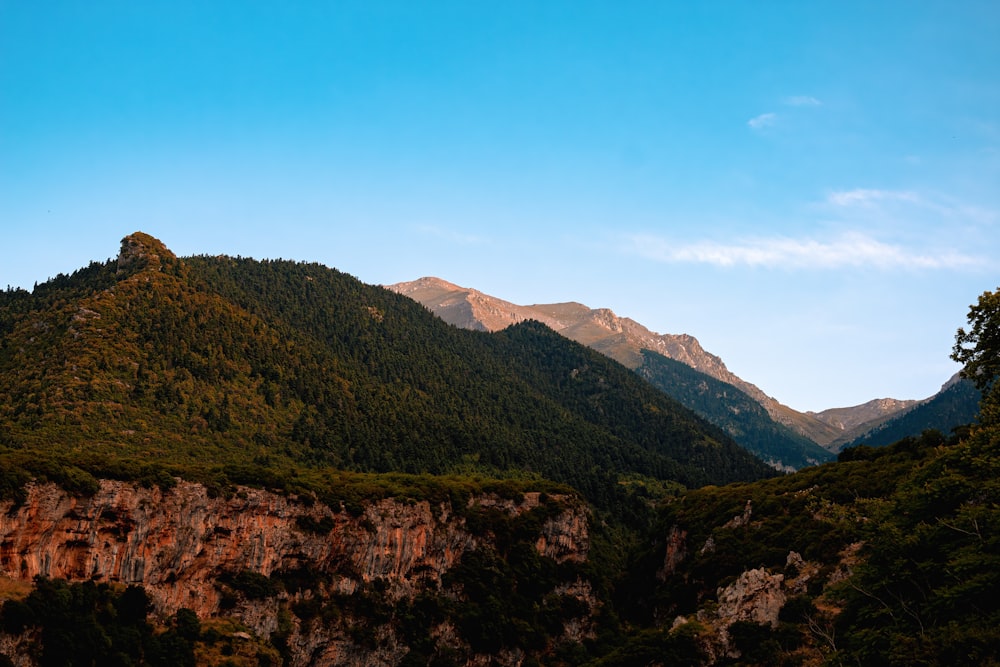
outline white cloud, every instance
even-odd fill
[[[797,96],[790,96],[785,98],[784,103],[790,106],[821,106],[822,102],[818,99],[812,96],[799,95]]]
[[[755,130],[761,130],[767,127],[773,126],[777,120],[777,114],[771,112],[767,112],[750,119],[747,123],[749,127]]]
[[[880,241],[860,232],[850,232],[829,240],[777,237],[748,239],[733,243],[702,241],[687,243],[675,243],[663,238],[647,235],[634,235],[628,238],[628,251],[646,258],[666,263],[706,264],[721,267],[743,266],[769,268],[802,269],[874,268],[884,269],[962,269],[982,264],[982,260],[952,250],[927,254]]]

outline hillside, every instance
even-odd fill
[[[970,386],[982,395],[976,423],[954,431],[949,438],[932,429],[881,448],[864,445],[842,451],[837,462],[809,468],[779,479],[694,490],[665,504],[650,541],[637,550],[617,591],[621,613],[639,628],[657,628],[636,632],[622,648],[594,663],[600,665],[648,664],[662,659],[667,648],[677,664],[808,665],[1000,665],[1000,435],[1000,348],[996,334],[1000,307],[1000,291],[984,293],[969,312],[970,331],[959,328],[951,357],[963,365],[962,380],[950,388]]]
[[[636,476],[693,486],[757,478],[770,474],[762,463],[748,455],[722,433],[606,358],[531,321],[491,335],[449,327],[411,300],[320,265],[221,257],[177,258],[158,240],[139,232],[124,239],[118,260],[88,267],[40,286],[32,293],[9,291],[0,299],[0,421],[4,426],[4,453],[38,452],[95,472],[153,466],[220,485],[249,474],[303,481],[315,470],[331,467],[350,471],[431,473],[480,472],[495,475],[536,475],[573,485],[599,506],[622,507],[620,478]]]
[[[1000,469],[995,426],[959,440],[930,433],[885,448],[846,450],[838,462],[807,469],[780,479],[693,491],[664,507],[649,547],[637,553],[618,592],[621,613],[637,627],[656,629],[635,634],[625,646],[595,665],[649,664],[670,651],[679,654],[674,664],[807,665],[996,665],[1000,659],[1000,607],[995,596],[1000,587],[1000,550],[995,531],[1000,527]]]
[[[726,429],[745,447],[780,465],[799,467],[809,460],[818,461],[829,460],[829,456],[808,442],[826,444],[842,434],[842,429],[808,414],[800,413],[779,403],[756,387],[730,372],[720,358],[705,351],[694,337],[689,335],[657,334],[631,319],[619,317],[609,309],[592,309],[578,303],[542,304],[521,306],[435,278],[426,278],[388,286],[393,290],[408,296],[421,303],[448,323],[471,330],[496,331],[525,320],[535,319],[567,337],[590,347],[635,370],[648,364],[646,352],[651,352],[682,363],[698,372],[701,377],[685,373],[684,380],[695,382],[694,386],[672,386],[670,382],[680,382],[682,378],[673,373],[669,382],[656,383],[660,389],[722,428]],[[709,407],[703,400],[689,401],[699,393],[697,386],[707,383],[715,385],[720,382],[732,387],[732,396],[749,396],[766,410],[766,416],[755,409],[753,419],[762,421],[750,428],[777,438],[772,451],[760,451],[764,440],[754,434],[744,439],[744,428],[734,429],[728,415],[741,407],[723,404]],[[745,424],[752,418],[745,415],[739,419]]]

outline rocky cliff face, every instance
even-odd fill
[[[350,619],[326,624],[287,613],[289,607],[377,589],[382,603],[395,604],[427,591],[460,598],[460,591],[446,591],[445,577],[466,553],[485,547],[493,538],[489,531],[470,529],[463,513],[445,503],[383,500],[367,504],[361,517],[334,510],[314,500],[243,487],[231,498],[210,497],[205,487],[182,481],[168,491],[105,479],[92,497],[75,497],[53,485],[29,485],[23,504],[0,503],[0,575],[23,582],[36,576],[143,585],[160,614],[167,615],[185,606],[204,618],[222,615],[235,617],[253,633],[265,638],[281,633],[293,665],[396,664],[407,650],[390,626],[372,628],[379,640],[367,645],[349,634]],[[560,563],[585,561],[589,550],[588,516],[583,505],[569,501],[542,521],[533,544],[539,555]],[[491,496],[474,497],[471,503],[511,517],[526,515],[541,504],[539,494],[528,493],[518,502]],[[579,580],[562,591],[588,603],[592,598],[588,584]],[[297,584],[268,591],[266,583],[291,576]],[[444,636],[455,632],[442,622],[434,631]],[[460,638],[444,639],[461,648]],[[245,582],[264,587],[256,591]]]

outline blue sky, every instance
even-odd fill
[[[1000,7],[994,2],[227,2],[0,2],[0,285],[25,286],[117,254],[118,240],[137,229],[157,236],[179,255],[210,253],[317,261],[378,285],[433,275],[521,304],[573,301],[614,310],[662,333],[691,333],[739,375],[798,410],[854,405],[877,397],[922,398],[933,394],[958,368],[947,356],[971,303],[1000,284]]]

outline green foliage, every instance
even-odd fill
[[[1000,425],[1000,384],[996,381],[1000,373],[1000,288],[993,292],[984,292],[980,297],[977,304],[972,305],[968,314],[969,332],[960,327],[957,332],[952,358],[963,365],[962,375],[973,382],[982,393],[979,422],[986,425]]]
[[[661,664],[679,667],[699,667],[708,663],[708,656],[699,637],[705,630],[698,624],[693,622],[682,625],[675,630],[649,629],[638,632],[627,644],[612,651],[605,657],[587,664],[591,667],[644,667],[655,664]]]
[[[985,394],[990,390],[995,380],[1000,374],[1000,288],[993,292],[987,291],[980,296],[978,302],[970,307],[967,317],[970,329],[959,328],[956,334],[956,339],[951,358],[963,365],[962,375],[970,380]]]
[[[143,589],[131,586],[122,590],[91,582],[69,583],[65,581],[37,578],[33,591],[22,601],[7,600],[0,609],[0,627],[4,632],[17,633],[32,629],[38,630],[38,664],[42,667],[64,667],[102,665],[148,665],[152,667],[182,667],[195,665],[193,645],[201,626],[190,610],[179,610],[172,620],[172,627],[157,634],[147,620],[151,604]]]
[[[941,448],[932,458],[915,467],[892,495],[879,505],[864,529],[866,559],[843,592],[846,607],[839,620],[845,640],[840,654],[864,662],[877,656],[887,664],[973,665],[1000,660],[1000,605],[997,600],[1000,582],[1000,435],[995,427],[981,430],[957,444]]]

